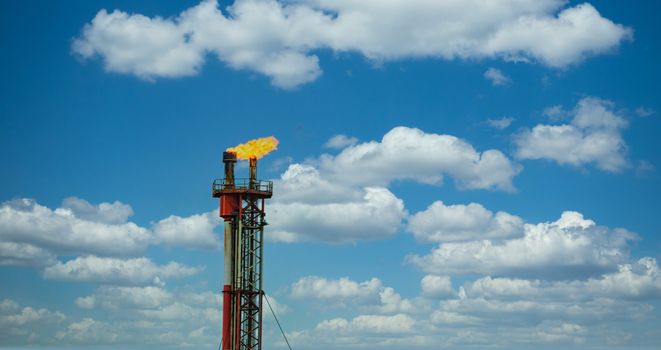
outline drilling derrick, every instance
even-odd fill
[[[262,341],[263,259],[263,240],[265,221],[265,213],[264,209],[265,199],[272,197],[272,182],[257,180],[256,175],[257,157],[249,157],[249,178],[234,179],[234,166],[237,161],[237,153],[223,152],[223,160],[226,178],[214,180],[212,188],[212,196],[220,199],[220,215],[224,220],[224,274],[222,328],[222,350],[261,350]]]

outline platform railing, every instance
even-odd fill
[[[235,179],[233,183],[229,183],[224,179],[215,179],[212,186],[212,190],[215,192],[219,191],[234,190],[251,190],[261,192],[267,192],[272,193],[273,189],[273,181],[257,180],[252,180],[248,178],[239,178]]]

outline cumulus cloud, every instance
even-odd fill
[[[300,279],[291,285],[291,297],[296,298],[312,298],[326,300],[336,300],[357,299],[366,298],[377,295],[383,288],[381,281],[375,278],[361,282],[357,282],[345,277],[335,280],[331,280],[317,276],[308,276]]]
[[[55,262],[55,255],[48,251],[38,247],[29,244],[8,242],[0,242],[0,266],[32,266],[37,267],[50,265]]]
[[[441,299],[436,305],[426,304],[413,305],[411,301],[401,298],[393,288],[384,287],[379,294],[381,300],[380,313],[393,312],[392,316],[363,313],[367,308],[358,308],[358,315],[351,318],[332,318],[320,322],[312,329],[291,332],[288,336],[298,347],[324,344],[360,346],[406,348],[414,344],[423,348],[434,348],[440,344],[455,345],[497,344],[501,346],[510,346],[528,344],[577,342],[582,344],[589,339],[596,345],[614,328],[602,321],[607,319],[613,322],[635,322],[639,326],[654,325],[646,322],[652,314],[654,306],[642,302],[661,299],[657,261],[650,258],[644,258],[634,263],[621,264],[617,271],[585,279],[551,280],[483,277],[463,284],[454,294],[448,276],[427,275],[421,280],[422,296]],[[382,332],[362,328],[357,322],[372,318],[395,325],[395,319],[406,320],[415,327],[400,333],[390,333],[394,328]],[[399,342],[403,337],[407,338],[405,342]],[[324,304],[328,299],[320,299]],[[403,312],[402,307],[410,309]]]
[[[481,318],[461,314],[454,312],[443,311],[439,310],[434,310],[436,311],[432,312],[429,319],[433,324],[454,325],[469,325],[478,324]]]
[[[554,161],[560,164],[566,164],[577,166],[593,163],[600,169],[613,172],[620,171],[626,167],[628,162],[626,158],[627,147],[622,135],[622,130],[628,126],[628,122],[614,110],[612,102],[591,97],[587,97],[580,100],[573,111],[573,119],[569,124],[555,125],[549,125],[539,124],[530,130],[525,130],[514,137],[514,141],[517,147],[516,156],[521,159],[545,159]]]
[[[112,324],[110,323],[99,321],[88,317],[78,321],[70,323],[64,331],[61,331],[56,334],[56,338],[61,342],[84,344],[104,344],[115,343],[120,339],[120,335],[115,332],[111,331]]]
[[[308,299],[314,302],[320,302],[326,305],[344,307],[349,305],[369,313],[386,314],[406,314],[417,313],[429,306],[428,300],[417,298],[412,300],[403,297],[391,287],[384,286],[380,279],[374,278],[361,282],[355,281],[347,277],[336,279],[329,279],[317,276],[306,276],[293,283],[290,288],[290,297],[296,299]]]
[[[394,128],[384,135],[381,142],[371,141],[348,147],[335,156],[323,155],[318,161],[320,169],[330,177],[354,184],[371,185],[384,185],[396,180],[413,180],[424,183],[435,184],[442,182],[444,173],[450,175],[461,188],[472,189],[495,189],[513,191],[512,179],[521,170],[520,166],[511,161],[500,151],[491,149],[481,152],[476,151],[472,145],[456,137],[449,135],[426,133],[419,129],[400,126]]]
[[[302,164],[291,164],[275,183],[274,199],[269,208],[268,221],[270,225],[268,238],[278,241],[291,242],[307,240],[318,240],[335,243],[386,238],[396,233],[407,214],[403,202],[385,187],[394,181],[411,180],[427,184],[441,184],[445,174],[451,176],[461,189],[496,189],[513,191],[512,179],[521,170],[520,166],[509,159],[501,152],[493,149],[479,152],[468,143],[450,135],[426,133],[421,130],[407,127],[396,127],[384,135],[380,142],[373,141],[347,146],[337,155],[326,154]],[[497,215],[497,219],[505,218],[505,213]]]
[[[82,297],[76,298],[74,302],[79,308],[86,309],[93,309],[96,305],[97,302],[95,297],[93,296],[88,296],[86,297]]]
[[[75,217],[84,220],[109,224],[122,224],[127,222],[128,218],[134,214],[131,206],[117,201],[110,203],[103,202],[97,205],[92,204],[83,199],[75,197],[69,197],[64,199],[61,207],[71,211]]]
[[[93,204],[79,198],[71,197],[65,199],[59,208],[51,209],[38,203],[34,200],[25,198],[12,200],[0,204],[0,265],[48,266],[54,263],[57,255],[68,255],[89,254],[101,256],[134,256],[140,254],[150,245],[162,244],[173,246],[214,249],[221,245],[213,230],[220,222],[215,212],[183,217],[172,215],[156,223],[150,228],[143,227],[127,220],[134,213],[130,206],[120,202]]]
[[[430,242],[459,241],[469,241],[473,240],[505,238],[522,235],[524,223],[521,218],[501,211],[494,214],[478,203],[471,203],[467,205],[446,205],[441,201],[435,201],[428,208],[409,217],[407,229],[412,232],[416,240]]]
[[[134,254],[140,252],[150,243],[152,238],[149,231],[133,223],[124,221],[131,211],[129,207],[118,202],[112,203],[102,203],[96,207],[82,200],[70,198],[64,204],[75,209],[64,207],[52,210],[30,199],[18,199],[5,202],[0,205],[0,240],[7,242],[24,243],[58,253],[87,253],[109,255],[121,255]],[[76,216],[81,214],[85,219]]]
[[[375,308],[379,313],[386,314],[406,313],[410,313],[416,311],[416,306],[413,301],[408,299],[404,298],[391,287],[385,287],[379,294],[379,298],[380,304]]]
[[[216,211],[213,211],[208,213],[193,215],[187,217],[183,217],[172,215],[156,223],[152,228],[154,235],[158,241],[167,245],[181,246],[199,248],[217,248],[221,246],[218,236],[213,231],[221,222]]]
[[[379,239],[391,236],[398,231],[401,221],[406,216],[403,201],[385,188],[368,187],[363,190],[363,198],[356,201],[340,203],[314,204],[300,202],[290,203],[275,202],[271,204],[269,216],[269,237],[275,240],[291,242],[312,239],[336,243],[349,242],[365,239]]]
[[[457,275],[466,274],[543,276],[550,278],[562,278],[582,276],[593,276],[608,271],[616,269],[619,264],[626,262],[629,255],[628,241],[634,239],[635,235],[623,229],[614,229],[598,226],[593,221],[584,219],[582,214],[575,212],[564,212],[558,221],[524,225],[524,237],[494,242],[490,240],[480,240],[457,243],[443,243],[426,255],[411,255],[406,259],[426,271],[432,273]]]
[[[420,345],[409,339],[419,332],[418,325],[413,317],[403,314],[387,315],[380,315],[364,314],[349,319],[341,318],[326,319],[320,322],[313,329],[293,332],[286,334],[291,343],[298,347],[318,347],[323,346],[331,348],[336,347],[351,348],[368,346],[372,348],[385,346],[390,347],[401,342],[406,343],[409,348],[413,345]]]
[[[288,333],[289,340],[297,347],[318,347],[323,346],[405,348],[416,347],[435,348],[442,344],[451,346],[496,344],[503,347],[546,344],[572,344],[600,346],[612,340],[619,323],[633,324],[650,332],[654,327],[654,302],[661,299],[661,277],[656,259],[645,258],[629,262],[628,242],[636,236],[622,229],[612,229],[600,226],[576,212],[564,212],[557,221],[534,224],[520,224],[521,235],[495,240],[478,238],[458,243],[442,243],[427,256],[412,256],[407,259],[429,273],[420,280],[420,295],[413,298],[405,298],[393,288],[384,286],[378,278],[360,282],[348,278],[334,279],[312,276],[302,278],[291,286],[291,298],[304,298],[330,309],[338,308],[350,314],[323,320],[314,327]],[[358,322],[396,325],[395,319],[406,322],[397,326],[372,329]],[[455,290],[450,276],[459,276],[454,282],[464,280],[463,284]],[[400,326],[400,333],[389,333]],[[488,218],[493,220],[495,214],[489,213]],[[329,303],[341,299],[339,304]]]
[[[449,297],[454,295],[454,292],[450,278],[447,276],[427,275],[422,278],[420,283],[421,287],[422,294],[429,297],[438,298]]]
[[[647,317],[653,309],[652,305],[647,304],[600,298],[578,303],[572,300],[558,300],[512,299],[484,298],[471,298],[467,297],[443,301],[438,309],[444,312],[451,312],[460,315],[466,315],[478,319],[481,324],[491,324],[495,322],[506,323],[508,327],[534,324],[538,324],[546,320],[570,321],[585,324],[593,324],[605,319],[621,321],[640,321]]]
[[[101,10],[83,29],[72,45],[73,52],[83,58],[101,57],[107,71],[135,75],[145,79],[197,75],[209,52],[232,68],[251,70],[269,77],[273,85],[285,88],[292,88],[315,80],[322,74],[316,50],[327,49],[337,52],[357,52],[375,62],[417,57],[449,59],[501,58],[507,61],[536,61],[551,67],[562,67],[580,62],[587,57],[611,51],[632,37],[632,30],[603,17],[593,6],[587,3],[567,8],[563,0],[511,0],[489,3],[476,0],[458,2],[411,0],[391,1],[386,5],[376,0],[365,1],[343,0],[339,1],[317,0],[280,1],[272,0],[237,0],[222,13],[215,0],[206,0],[172,18],[153,17],[116,10],[112,12]]]
[[[108,258],[93,256],[82,256],[65,262],[58,262],[54,265],[46,267],[43,272],[44,278],[57,280],[77,282],[91,282],[105,284],[130,285],[152,285],[163,286],[166,279],[184,277],[194,275],[201,271],[204,267],[192,267],[173,262],[163,265],[157,265],[149,259],[144,257],[128,259]]]
[[[331,330],[340,333],[380,333],[399,334],[411,332],[415,323],[414,319],[407,315],[401,314],[391,316],[375,315],[364,315],[358,316],[349,321],[345,319],[339,318],[322,321],[315,327],[319,330]]]
[[[4,299],[0,304],[0,325],[3,329],[13,327],[20,327],[30,323],[47,320],[54,322],[60,322],[66,318],[61,312],[52,312],[44,308],[36,309],[32,307],[20,307],[20,305],[11,299]]]
[[[364,195],[360,190],[343,183],[332,181],[325,176],[313,165],[296,163],[290,165],[284,173],[274,183],[274,200],[283,203],[294,203],[298,202],[312,204],[342,203],[360,201]]]
[[[48,332],[53,328],[58,326],[66,320],[66,316],[62,313],[58,311],[52,311],[47,309],[28,306],[22,306],[14,300],[9,299],[5,299],[0,302],[0,336],[3,346],[33,344],[42,341],[43,335]]]
[[[484,74],[484,78],[490,81],[493,86],[502,86],[511,84],[511,79],[500,70],[492,67],[487,69]]]
[[[106,309],[110,309],[114,310],[131,308],[148,309],[154,309],[162,306],[170,302],[173,298],[171,293],[160,287],[156,286],[134,287],[100,286],[92,295],[84,297],[80,297],[75,300],[76,305],[85,309],[91,309],[100,306]]]
[[[109,345],[142,344],[176,346],[184,347],[191,346],[205,347],[215,345],[218,334],[212,329],[220,323],[221,295],[210,291],[192,291],[190,286],[169,291],[157,286],[133,287],[101,286],[90,295],[77,298],[75,302],[80,307],[86,309],[100,308],[102,317],[98,319],[87,317],[72,320],[52,332],[51,342],[86,345]],[[45,338],[40,343],[48,343],[49,339]],[[44,333],[42,329],[36,329],[40,333]],[[286,305],[280,306],[286,309]]]
[[[601,298],[632,300],[645,300],[661,298],[661,277],[656,259],[651,258],[643,258],[634,263],[621,264],[616,272],[606,274],[584,280],[560,281],[547,281],[536,279],[532,280],[505,278],[493,278],[489,276],[483,277],[475,281],[464,284],[461,292],[465,297],[476,298],[517,299],[523,298],[538,300],[570,300],[583,301]]]

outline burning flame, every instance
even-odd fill
[[[273,135],[268,137],[260,138],[251,140],[247,142],[234,147],[229,148],[225,151],[235,153],[239,159],[261,158],[277,148],[279,142]]]

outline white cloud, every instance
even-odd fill
[[[210,311],[214,314],[220,316],[219,310],[211,310],[196,308],[183,302],[178,301],[164,307],[152,310],[149,309],[139,310],[138,313],[146,318],[161,321],[183,321],[200,317],[207,318],[210,316],[214,317],[207,311]]]
[[[267,295],[265,294],[264,298],[267,298],[271,308],[272,308],[276,316],[282,316],[288,314],[291,310],[288,305],[286,305],[281,302],[273,296],[271,295]],[[264,312],[266,312],[267,302],[268,301],[264,300],[263,305],[265,306],[264,308]]]
[[[422,278],[420,283],[421,285],[422,294],[428,297],[439,298],[451,297],[455,294],[452,286],[451,279],[447,276],[427,275]]]
[[[311,239],[337,243],[348,242],[364,239],[380,239],[392,236],[398,231],[401,221],[406,215],[403,202],[388,190],[384,188],[368,187],[363,190],[363,198],[357,201],[341,203],[311,204],[298,202],[294,203],[286,203],[276,202],[271,204],[269,210],[269,235],[270,239],[290,242]]]
[[[119,342],[123,340],[118,333],[111,331],[112,325],[111,323],[104,322],[95,320],[91,318],[85,318],[79,321],[70,323],[66,329],[57,333],[56,337],[60,342],[64,341],[68,343],[89,344],[110,344]]]
[[[563,106],[559,105],[556,105],[545,108],[542,113],[545,117],[549,118],[550,120],[557,121],[561,120],[567,117],[570,113],[569,111],[564,110]]]
[[[443,311],[439,310],[436,310],[430,314],[430,321],[435,324],[448,324],[469,325],[479,323],[479,318],[471,316],[459,314],[459,313]]]
[[[130,206],[120,202],[93,204],[77,197],[69,197],[64,200],[61,207],[53,209],[41,205],[34,200],[25,198],[6,201],[0,205],[0,265],[46,266],[53,264],[57,255],[67,255],[90,254],[102,256],[126,256],[137,255],[144,251],[149,245],[162,244],[173,246],[214,249],[221,245],[213,230],[220,222],[216,212],[181,217],[174,215],[159,221],[149,229],[127,221],[134,212]]]
[[[342,183],[329,181],[320,173],[318,169],[311,165],[294,163],[290,165],[280,178],[274,182],[274,201],[282,203],[294,203],[319,204],[340,203],[357,202],[362,200],[364,196],[364,192],[351,187]]]
[[[416,305],[410,300],[404,298],[391,287],[385,287],[379,294],[380,305],[376,308],[379,313],[389,314],[398,313],[410,313],[416,311]]]
[[[440,288],[444,296],[435,307],[428,304],[415,304],[403,298],[391,288],[385,286],[379,294],[381,305],[377,308],[370,308],[383,313],[396,313],[391,316],[364,314],[370,307],[352,308],[358,316],[331,318],[320,322],[312,329],[290,332],[288,336],[294,345],[300,347],[309,346],[390,348],[403,349],[413,346],[432,349],[442,344],[458,347],[462,345],[480,345],[519,346],[523,344],[558,343],[571,343],[600,345],[606,335],[621,322],[652,331],[655,322],[650,322],[655,307],[640,301],[660,299],[658,266],[653,259],[645,258],[633,264],[621,264],[619,271],[587,279],[551,281],[485,277],[464,283],[456,295],[448,295],[452,291],[449,278],[440,276],[426,276],[421,283],[423,295],[433,297],[434,291],[425,294],[425,284],[431,285],[430,289]],[[321,299],[326,303],[330,299]]]
[[[316,325],[316,330],[337,332],[338,333],[359,333],[368,334],[372,333],[383,334],[400,334],[412,332],[415,321],[410,316],[402,314],[397,314],[392,316],[374,315],[361,315],[354,318],[350,321],[340,318],[323,321]]]
[[[93,296],[88,296],[86,297],[80,297],[75,299],[75,304],[79,307],[83,309],[93,309],[96,305],[97,302],[95,297]]]
[[[506,329],[516,326],[535,325],[547,320],[569,321],[593,325],[607,319],[613,321],[641,321],[648,317],[653,308],[651,305],[610,299],[598,298],[577,303],[571,300],[554,300],[550,301],[530,299],[504,299],[470,298],[462,298],[442,301],[439,308],[443,312],[449,312],[472,317],[479,319],[482,324],[489,325],[497,322],[503,325],[507,325]],[[488,326],[482,328],[488,331]]]
[[[190,276],[198,273],[204,268],[200,267],[191,267],[174,262],[170,262],[165,265],[156,265],[149,259],[144,257],[128,259],[106,258],[94,256],[81,256],[64,263],[60,262],[44,269],[43,276],[48,279],[78,282],[92,282],[106,284],[133,285],[163,285],[166,279]]]
[[[142,78],[149,79],[157,76],[168,77],[195,75],[204,61],[204,53],[191,43],[187,38],[187,32],[181,28],[179,24],[159,17],[151,18],[138,14],[133,15],[119,11],[109,13],[105,10],[101,10],[90,23],[85,25],[79,38],[73,42],[72,51],[84,58],[88,58],[98,54],[103,57],[105,69],[111,72],[134,74]]]
[[[508,85],[512,82],[510,78],[504,74],[501,70],[491,67],[484,72],[484,78],[490,81],[493,86],[501,86]]]
[[[10,299],[3,299],[0,303],[0,314],[7,314],[19,310],[19,304],[14,301]]]
[[[498,189],[508,191],[513,191],[512,178],[521,170],[520,166],[512,162],[500,151],[491,149],[479,153],[469,143],[450,135],[426,133],[418,129],[399,126],[392,129],[382,137],[381,142],[371,141],[344,148],[337,156],[323,155],[318,159],[320,170],[338,181],[363,185],[384,185],[396,180],[404,180],[408,179],[430,184],[441,183],[444,174],[451,175],[460,187],[470,189]]]
[[[39,308],[28,306],[21,307],[18,303],[10,299],[5,299],[0,302],[0,338],[4,347],[16,345],[20,345],[33,344],[43,342],[42,335],[48,332],[53,328],[58,326],[66,320],[66,316],[58,311],[53,311],[43,308]]]
[[[410,336],[414,336],[420,330],[414,318],[404,314],[397,314],[388,316],[367,314],[357,316],[350,319],[342,318],[327,319],[320,322],[312,329],[288,333],[287,336],[294,347],[307,348],[355,348],[366,347],[371,348],[384,347],[391,347],[403,339],[407,349],[417,345],[415,341],[411,341]]]
[[[355,137],[351,137],[342,134],[338,134],[330,138],[323,146],[327,148],[340,149],[356,144],[359,140]]]
[[[635,113],[640,117],[648,117],[655,114],[655,110],[651,108],[641,106],[635,109]]]
[[[654,315],[654,306],[645,302],[661,299],[661,278],[656,260],[644,258],[634,263],[628,263],[628,242],[636,236],[622,229],[611,229],[600,226],[576,212],[564,212],[557,221],[525,225],[517,218],[522,237],[501,238],[497,241],[473,238],[461,243],[444,243],[427,256],[408,258],[422,269],[431,273],[420,280],[420,296],[406,299],[393,288],[374,283],[372,288],[366,288],[372,280],[361,282],[346,278],[334,280],[321,277],[306,277],[291,285],[292,297],[312,299],[326,310],[333,301],[341,301],[333,306],[343,311],[342,317],[325,319],[312,329],[293,331],[287,335],[294,345],[300,347],[334,347],[409,348],[413,346],[432,349],[442,344],[449,346],[497,344],[504,347],[526,344],[581,344],[602,345],[602,340],[621,322],[651,330],[649,321]],[[405,316],[414,324],[410,332],[391,333],[361,328],[357,321],[377,315],[380,321],[396,315]],[[475,219],[493,220],[497,216],[475,203]],[[455,292],[450,276],[455,276],[467,281]],[[466,219],[460,214],[454,213],[448,217]],[[435,221],[442,215],[429,215]],[[467,206],[458,206],[469,213]]]
[[[214,228],[221,223],[217,210],[203,214],[192,215],[188,217],[183,217],[172,215],[167,218],[161,220],[154,225],[152,229],[157,240],[167,245],[171,245],[188,247],[213,249],[222,246],[217,236],[214,232]]]
[[[48,320],[52,322],[59,322],[65,319],[65,316],[59,312],[52,312],[44,308],[36,309],[32,307],[24,307],[20,308],[18,304],[12,300],[6,299],[2,301],[2,308],[0,308],[0,325],[3,329],[6,327],[20,327],[33,322]]]
[[[77,298],[75,301],[76,305],[85,309],[91,309],[100,306],[106,309],[116,310],[132,308],[143,309],[155,309],[168,304],[173,298],[171,293],[160,287],[152,286],[134,287],[100,286],[91,296]]]
[[[480,322],[480,319],[477,317],[459,314],[455,312],[450,312],[438,310],[434,310],[429,317],[430,321],[435,324],[447,324],[470,325],[475,324]]]
[[[627,241],[635,238],[634,234],[622,229],[610,229],[598,226],[593,221],[584,219],[581,213],[574,212],[564,212],[558,221],[525,225],[524,237],[495,242],[488,240],[481,240],[458,243],[442,243],[429,254],[423,256],[411,255],[406,259],[425,271],[433,273],[458,275],[469,274],[543,276],[547,278],[561,278],[581,276],[593,276],[616,268],[627,260],[629,253]]]
[[[415,238],[420,241],[432,242],[465,241],[480,239],[492,239],[513,237],[522,235],[524,222],[521,218],[501,211],[494,214],[478,203],[471,203],[467,205],[446,205],[441,201],[435,201],[428,208],[409,217],[407,229],[414,234]]]
[[[306,240],[318,240],[335,243],[351,242],[389,237],[396,233],[407,214],[402,200],[383,187],[396,180],[412,180],[424,183],[439,184],[445,174],[451,175],[460,188],[472,188],[514,190],[512,179],[522,168],[510,160],[497,150],[477,151],[469,144],[453,136],[424,133],[419,129],[396,127],[387,133],[380,142],[372,141],[345,147],[337,156],[325,154],[304,164],[291,164],[275,183],[274,201],[269,205],[268,221],[270,225],[268,239],[290,242]],[[496,215],[498,220],[506,218],[504,213]]]
[[[391,287],[385,287],[377,277],[361,282],[354,281],[347,277],[336,279],[329,279],[317,276],[306,276],[293,283],[290,288],[290,297],[296,299],[310,299],[325,306],[330,306],[343,308],[347,306],[358,307],[365,312],[383,314],[418,313],[429,306],[429,300],[418,298],[412,300],[404,298]]]
[[[32,245],[23,243],[0,242],[0,266],[46,266],[55,262],[55,255],[48,251]]]
[[[5,242],[24,243],[46,250],[64,254],[87,253],[107,255],[121,255],[134,254],[143,250],[152,241],[152,236],[148,230],[130,222],[122,222],[128,217],[127,212],[131,211],[129,207],[118,202],[112,203],[102,203],[95,207],[85,201],[73,198],[64,201],[66,205],[76,209],[60,208],[52,210],[37,203],[30,199],[18,199],[5,202],[0,206],[0,240]],[[81,219],[76,215],[82,215],[88,219]]]
[[[220,292],[215,292],[207,291],[199,292],[194,291],[190,292],[179,293],[179,300],[183,300],[192,305],[199,306],[217,307],[217,306],[222,304],[222,296]]]
[[[502,117],[504,118],[494,119],[487,119],[486,123],[491,127],[496,129],[503,130],[509,127],[514,120],[514,118],[510,117]]]
[[[635,263],[620,265],[618,271],[597,277],[593,277],[586,280],[558,281],[529,280],[505,278],[493,278],[486,276],[475,281],[466,283],[462,287],[464,295],[471,298],[512,299],[524,298],[538,300],[576,300],[583,301],[601,298],[632,300],[639,300],[661,298],[661,276],[656,260],[651,258],[642,258]]]
[[[372,61],[394,60],[414,57],[451,59],[501,58],[507,61],[537,61],[552,67],[562,67],[579,62],[587,57],[614,50],[623,41],[632,38],[632,30],[603,17],[588,3],[566,8],[563,0],[509,0],[491,3],[475,0],[457,2],[416,0],[383,1],[325,0],[274,1],[238,0],[221,13],[215,0],[207,0],[173,18],[149,17],[116,10],[110,13],[102,9],[83,29],[72,45],[73,52],[85,59],[100,55],[107,71],[136,75],[145,79],[194,75],[199,72],[207,53],[212,53],[232,68],[251,70],[267,76],[275,86],[290,88],[316,80],[321,74],[318,57],[313,53],[323,48],[336,52],[358,52]]]
[[[516,152],[517,157],[521,159],[545,159],[552,160],[560,164],[566,164],[577,166],[593,163],[600,169],[613,172],[620,171],[627,166],[626,152],[627,148],[622,136],[622,130],[628,126],[627,121],[614,110],[611,102],[595,98],[583,98],[579,102],[573,112],[574,116],[570,124],[554,125],[547,125],[539,124],[531,130],[526,130],[515,136]]]
[[[375,278],[361,282],[357,282],[345,277],[335,280],[330,280],[322,277],[314,276],[308,276],[300,279],[291,285],[291,297],[296,298],[312,298],[324,300],[335,300],[362,299],[375,296],[383,289],[382,283],[379,279]]]
[[[75,197],[69,197],[64,199],[61,208],[70,209],[74,216],[80,219],[84,220],[109,224],[121,224],[126,223],[129,217],[133,215],[133,210],[130,205],[125,204],[118,201],[111,203],[104,202],[97,205],[92,204],[85,200]]]
[[[89,309],[101,307],[103,318],[99,319],[85,318],[73,321],[54,335],[58,343],[68,343],[96,345],[141,344],[187,347],[194,346],[201,347],[216,346],[218,333],[210,330],[220,323],[221,298],[220,294],[209,291],[190,290],[191,286],[186,286],[181,290],[169,291],[156,286],[132,287],[100,286],[91,295],[75,299],[79,307]]]

